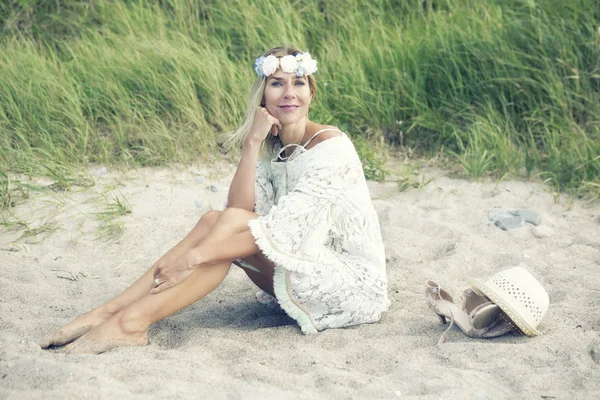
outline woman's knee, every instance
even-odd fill
[[[210,227],[214,226],[220,217],[221,213],[221,211],[214,210],[210,210],[203,214],[198,223],[200,225],[207,225]]]
[[[227,220],[248,221],[257,217],[257,214],[251,211],[244,209],[240,208],[228,207],[220,214],[219,218]]]

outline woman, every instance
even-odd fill
[[[71,343],[66,349],[71,352],[100,353],[118,346],[148,344],[148,326],[199,300],[218,286],[226,277],[232,262],[243,268],[248,276],[262,291],[261,296],[278,301],[282,308],[297,321],[304,333],[313,333],[325,329],[378,321],[388,306],[385,259],[378,221],[371,202],[359,159],[350,140],[335,127],[320,125],[308,119],[308,111],[317,87],[313,75],[317,68],[315,60],[295,47],[278,47],[270,50],[256,60],[255,67],[258,76],[252,88],[246,120],[231,138],[231,143],[243,144],[242,156],[230,186],[227,208],[223,211],[210,211],[203,215],[189,234],[155,263],[146,273],[120,295],[47,336],[41,344],[43,348]]]

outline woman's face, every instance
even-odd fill
[[[264,103],[268,112],[279,120],[284,125],[296,123],[306,116],[312,99],[311,93],[308,81],[305,76],[298,77],[293,73],[286,73],[278,69],[274,74],[267,78],[264,94]]]

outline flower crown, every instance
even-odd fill
[[[306,75],[310,75],[317,71],[317,61],[311,57],[310,53],[307,52],[303,53],[299,53],[296,55],[286,55],[280,58],[273,55],[261,56],[255,60],[254,67],[257,74],[261,78],[270,76],[279,68],[286,73],[295,73],[298,77]]]

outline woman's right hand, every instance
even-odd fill
[[[152,269],[155,269],[160,266],[171,262],[177,258],[185,252],[186,251],[178,249],[178,246],[175,247],[168,251],[162,256],[152,265]]]
[[[276,137],[282,128],[280,121],[269,113],[265,107],[258,107],[251,130],[247,139],[247,141],[251,141],[257,143],[262,143],[270,133]]]

